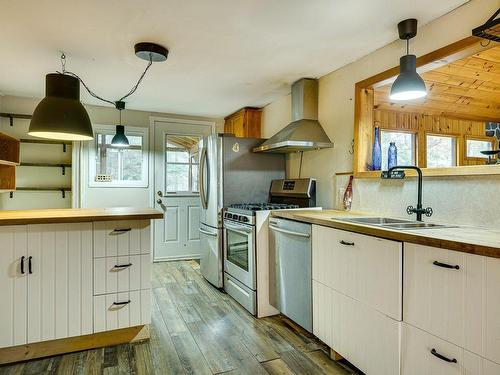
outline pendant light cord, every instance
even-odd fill
[[[93,92],[86,84],[81,77],[74,73],[70,71],[66,70],[66,57],[64,53],[61,53],[61,63],[62,71],[57,71],[57,73],[66,74],[78,79],[84,87],[89,94],[93,97],[97,99],[110,104],[116,107],[116,102],[122,101],[128,97],[135,93],[146,74],[152,64],[152,57],[151,53],[148,64],[135,85],[130,89],[128,93],[116,101],[109,100],[102,97]],[[120,116],[121,119],[121,113]]]

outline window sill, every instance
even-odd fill
[[[435,177],[458,176],[468,176],[491,175],[500,175],[500,163],[495,165],[467,166],[444,168],[422,168],[423,177]],[[381,171],[362,171],[354,173],[354,177],[358,179],[381,179]],[[416,177],[417,175],[415,171],[405,170],[406,177]]]

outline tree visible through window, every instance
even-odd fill
[[[127,135],[131,147],[124,148],[122,147],[116,147],[111,144],[114,134],[108,134],[96,133],[96,140],[97,151],[96,160],[96,173],[98,174],[111,176],[111,181],[141,181],[143,177],[143,140],[142,136]]]
[[[167,135],[166,138],[165,157],[166,163],[165,184],[167,192],[198,192],[198,150],[197,146],[200,139],[200,136],[174,135]]]
[[[385,130],[383,129],[381,132],[382,160],[382,170],[388,170],[388,151],[390,143],[394,142],[397,148],[397,165],[415,165],[415,156],[416,152],[415,141],[415,134],[411,133]]]
[[[426,135],[426,146],[427,166],[428,168],[439,167],[449,167],[457,165],[457,155],[456,138],[454,137],[448,136]]]

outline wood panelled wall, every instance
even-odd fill
[[[373,124],[381,129],[400,130],[415,133],[417,138],[417,149],[418,165],[421,167],[426,167],[426,162],[425,157],[426,153],[425,146],[426,134],[445,135],[450,135],[456,137],[458,153],[458,160],[460,165],[485,165],[485,159],[479,159],[465,158],[465,140],[468,136],[480,138],[486,138],[485,133],[485,123],[482,121],[468,120],[416,113],[375,109],[373,112]]]

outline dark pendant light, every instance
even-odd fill
[[[400,73],[391,88],[390,96],[390,100],[401,101],[411,100],[425,97],[427,94],[425,83],[418,73],[416,71],[416,55],[409,55],[409,40],[417,35],[417,19],[408,19],[400,22],[398,25],[399,38],[406,41],[406,55],[400,58]]]
[[[37,106],[32,116],[29,128],[28,134],[36,137],[63,140],[78,141],[93,140],[93,132],[90,119],[87,112],[80,101],[80,83],[78,79],[71,76],[58,73],[46,74],[46,96]]]
[[[116,126],[116,133],[112,139],[112,140],[111,144],[116,147],[120,147],[124,148],[129,147],[129,143],[128,139],[125,134],[125,129],[123,125],[121,125],[121,112],[125,107],[125,103],[122,101],[117,101],[116,103],[116,107],[118,110],[120,115],[119,116],[119,125]]]
[[[123,100],[135,92],[153,62],[166,61],[168,54],[168,49],[153,43],[146,42],[136,44],[134,48],[136,56],[149,62],[147,66],[136,83],[128,93],[115,102],[101,97],[94,93],[89,88],[78,75],[65,69],[65,53],[61,54],[62,72],[46,74],[46,96],[36,107],[31,119],[28,134],[36,137],[70,141],[86,141],[94,138],[90,119],[80,100],[80,82],[92,97],[113,105],[121,111],[125,104]],[[120,144],[128,147],[128,140],[124,133],[124,128],[121,124],[121,113],[120,116],[120,125],[118,125],[115,137]],[[123,104],[122,109],[118,108],[119,103]]]

